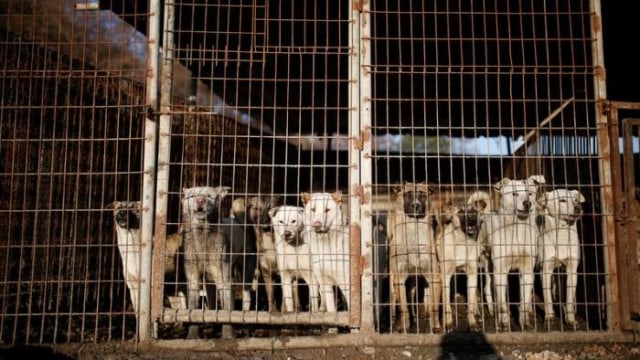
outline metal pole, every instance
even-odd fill
[[[360,230],[360,256],[358,269],[361,283],[360,296],[360,329],[364,334],[375,332],[374,322],[373,299],[374,295],[373,276],[373,254],[372,193],[371,124],[371,78],[369,66],[371,62],[369,2],[353,1],[350,7],[351,30],[349,43],[351,47],[350,96],[350,137],[355,140],[350,148],[350,159],[351,165],[350,183],[353,184],[351,191],[359,189],[357,201],[352,196],[351,207],[351,219],[358,219]]]
[[[599,163],[602,188],[601,205],[603,219],[602,236],[606,251],[605,264],[609,278],[606,282],[607,304],[606,317],[610,329],[620,329],[620,322],[618,288],[618,281],[616,265],[615,228],[613,185],[611,165],[611,147],[609,133],[609,122],[608,115],[602,110],[607,101],[602,24],[602,14],[600,0],[592,0],[590,4],[591,8],[591,30],[593,39],[592,56],[594,71],[594,90],[599,151],[601,158]]]
[[[151,267],[152,252],[155,196],[155,184],[157,141],[157,122],[155,117],[158,107],[158,69],[160,5],[160,0],[151,0],[149,7],[149,22],[147,52],[146,103],[148,111],[145,120],[144,162],[142,208],[142,226],[141,230],[142,240],[141,248],[140,301],[140,308],[138,316],[138,335],[141,342],[150,339],[150,319],[151,301],[150,301],[152,266]]]

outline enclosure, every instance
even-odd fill
[[[431,184],[434,215],[446,204],[462,205],[478,189],[490,193],[498,206],[494,185],[501,180],[545,176],[540,193],[560,189],[576,189],[583,195],[582,214],[575,226],[580,240],[576,288],[577,324],[566,324],[566,290],[560,290],[552,305],[559,319],[551,327],[545,320],[540,267],[536,267],[531,330],[518,325],[519,278],[514,270],[508,274],[510,326],[500,330],[481,293],[478,331],[496,339],[522,341],[616,336],[631,328],[630,311],[640,311],[640,281],[638,274],[639,104],[608,100],[602,33],[602,13],[599,0],[574,0],[565,2],[353,1],[312,2],[291,0],[215,1],[0,1],[2,77],[0,115],[0,182],[2,189],[0,232],[0,339],[5,345],[185,339],[187,325],[200,324],[200,338],[221,338],[229,328],[235,338],[267,339],[284,334],[294,337],[357,334],[395,342],[435,341],[444,333],[468,328],[466,274],[458,270],[452,280],[453,321],[437,329],[422,308],[434,286],[415,270],[406,281],[410,326],[397,330],[399,309],[393,295],[388,220],[398,210],[393,189],[407,183]],[[207,305],[194,308],[183,303],[187,289],[182,246],[174,255],[168,245],[172,236],[188,239],[183,201],[187,189],[198,186],[229,187],[229,193],[222,200],[221,213],[228,217],[233,199],[277,195],[281,205],[304,206],[302,192],[340,192],[348,250],[343,283],[333,283],[338,311],[312,311],[309,280],[298,278],[299,311],[282,312],[281,276],[274,272],[276,309],[269,308],[263,272],[252,290],[250,309],[242,309],[239,289],[248,284],[234,283],[234,308],[217,308],[217,297],[205,292],[218,285],[203,279],[202,296]],[[140,239],[135,291],[130,290],[118,244],[113,204],[140,201]],[[557,290],[567,285],[565,267],[554,272]],[[175,255],[175,270],[165,268],[165,258]],[[139,310],[131,302],[132,296],[140,300]]]

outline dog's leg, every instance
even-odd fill
[[[489,315],[493,316],[495,312],[495,308],[493,296],[493,292],[492,275],[490,266],[491,266],[489,258],[484,255],[481,258],[482,267],[484,268],[484,295]]]
[[[443,282],[443,307],[445,324],[447,331],[453,327],[453,320],[451,304],[451,279],[455,270],[455,263],[451,260],[443,260],[442,265],[444,277]],[[433,303],[428,306],[433,308]]]
[[[496,296],[495,303],[497,318],[497,328],[502,331],[508,331],[510,324],[510,318],[508,309],[507,298],[508,272],[509,268],[503,263],[502,259],[494,259],[494,274],[495,292]]]
[[[555,319],[555,315],[553,307],[552,292],[552,276],[555,266],[554,261],[544,261],[541,265],[542,284],[543,290],[543,296],[545,316],[545,324],[549,327],[552,325]]]
[[[404,273],[402,277],[397,273],[392,274],[392,285],[394,290],[392,292],[392,303],[394,307],[399,304],[394,329],[400,332],[407,332],[410,326],[410,319],[408,315],[408,306],[406,292],[406,285],[407,277]]]
[[[265,291],[267,296],[268,308],[268,312],[275,312],[276,308],[274,296],[272,272],[271,268],[267,265],[262,267],[261,272],[265,287]]]
[[[287,271],[281,271],[280,274],[281,278],[282,300],[282,312],[285,313],[293,312],[294,310],[293,286],[292,282],[294,281],[291,272]]]
[[[531,257],[526,260],[520,270],[521,274],[521,301],[519,315],[519,322],[522,330],[531,329],[531,323],[530,318],[533,311],[533,300],[532,302],[534,283],[534,275],[535,257]]]
[[[576,301],[577,279],[577,273],[578,265],[580,260],[573,258],[567,260],[565,264],[567,277],[566,286],[566,307],[565,311],[567,324],[575,329],[576,325],[576,312],[575,305]]]
[[[477,263],[473,262],[469,262],[466,267],[467,285],[467,294],[468,318],[469,328],[473,329],[477,329],[478,327],[476,316],[479,314],[478,309],[477,293],[478,287],[478,280]]]
[[[200,274],[196,262],[191,260],[185,260],[185,275],[187,279],[187,289],[188,309],[191,310],[199,308],[200,292]],[[191,324],[188,329],[187,339],[199,339],[199,325],[195,324]]]
[[[428,278],[429,282],[429,288],[433,294],[432,296],[433,302],[431,305],[430,323],[432,333],[437,333],[441,332],[441,326],[439,316],[439,306],[442,300],[442,276],[439,270],[439,266],[434,253],[432,256],[432,264],[436,265],[431,267],[434,269]]]

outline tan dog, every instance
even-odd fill
[[[343,295],[350,310],[350,250],[349,226],[344,224],[344,217],[341,209],[342,201],[342,194],[339,190],[333,193],[321,192],[310,193],[306,192],[301,193],[301,198],[304,205],[304,218],[305,229],[303,233],[303,240],[309,244],[311,252],[313,282],[318,285],[320,293],[320,302],[327,312],[337,312],[337,306],[333,287],[337,286]]]
[[[538,221],[541,235],[538,245],[538,259],[541,269],[545,315],[545,322],[550,326],[555,320],[552,297],[552,276],[555,268],[564,265],[567,277],[566,286],[565,320],[568,326],[576,327],[575,309],[577,282],[577,271],[581,256],[580,251],[580,241],[576,222],[582,217],[582,205],[585,201],[584,196],[577,190],[557,189],[546,193],[540,202],[544,207],[544,215],[539,217]]]
[[[467,229],[474,231],[475,225],[470,225],[474,220],[477,225],[478,214],[475,208],[471,206],[462,208],[452,205],[448,205],[443,208],[436,218],[438,222],[438,229],[436,237],[438,254],[443,276],[443,302],[445,323],[448,329],[453,326],[453,319],[451,305],[451,289],[450,282],[457,270],[465,271],[467,278],[467,296],[468,324],[471,329],[479,329],[476,317],[479,314],[477,296],[479,262],[484,246],[473,238],[467,236]]]
[[[503,330],[508,330],[510,326],[510,320],[507,297],[508,275],[511,270],[518,270],[520,274],[520,290],[519,323],[522,330],[532,327],[530,317],[533,312],[533,304],[534,270],[537,254],[537,244],[539,232],[535,220],[535,214],[540,184],[546,183],[543,175],[534,175],[524,180],[513,180],[505,178],[494,185],[494,190],[499,193],[499,209],[483,217],[483,224],[479,238],[490,246],[496,297],[497,328]]]
[[[276,304],[274,296],[274,278],[277,273],[278,268],[274,236],[272,229],[271,217],[269,215],[269,210],[281,204],[281,198],[277,196],[256,196],[248,199],[247,210],[249,221],[255,225],[255,229],[257,242],[258,260],[258,265],[254,285],[254,290],[257,290],[258,280],[261,276],[264,282],[268,305],[268,309],[271,313],[276,310]]]
[[[432,331],[437,331],[441,330],[438,312],[438,306],[441,295],[442,282],[440,268],[437,258],[435,240],[433,215],[430,211],[430,197],[435,189],[426,183],[407,183],[395,188],[396,206],[389,216],[388,228],[389,242],[389,263],[392,287],[391,296],[391,306],[399,305],[399,313],[394,327],[400,331],[407,331],[410,325],[407,299],[406,282],[410,275],[417,273],[425,277],[429,284],[431,294],[424,298],[432,300],[425,303]]]

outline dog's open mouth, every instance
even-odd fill
[[[426,213],[422,212],[405,212],[406,216],[411,218],[418,219],[423,219],[426,217]]]
[[[522,210],[518,209],[517,211],[516,209],[516,217],[517,215],[518,219],[523,220],[527,219],[531,214],[531,211],[529,210]]]

